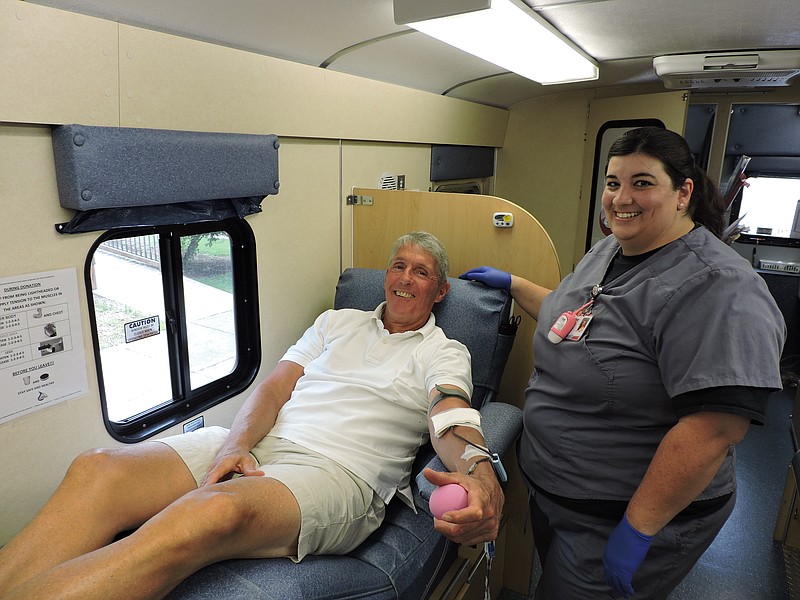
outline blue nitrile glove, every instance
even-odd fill
[[[631,597],[634,593],[631,583],[633,576],[643,561],[650,546],[653,538],[638,531],[627,521],[627,515],[624,515],[622,520],[612,532],[607,543],[604,554],[604,570],[606,581],[616,592],[627,598]]]
[[[465,279],[479,281],[491,287],[510,291],[511,283],[511,277],[510,273],[488,266],[483,266],[467,271],[459,276],[460,279]]]

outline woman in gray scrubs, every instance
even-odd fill
[[[534,538],[544,571],[537,590],[537,599],[666,598],[690,570],[720,530],[735,505],[734,445],[742,439],[751,423],[763,424],[768,394],[781,388],[779,361],[785,334],[784,320],[766,286],[747,261],[719,239],[723,228],[723,204],[714,185],[696,164],[683,137],[659,127],[632,130],[615,142],[609,153],[602,204],[613,234],[596,244],[553,292],[522,278],[485,266],[460,276],[508,289],[518,304],[539,322],[534,339],[536,365],[527,389],[519,463],[530,488]]]

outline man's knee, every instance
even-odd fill
[[[110,449],[102,448],[96,448],[82,453],[73,460],[66,474],[66,478],[79,479],[89,482],[96,480],[113,476],[117,468],[115,464],[114,451]]]
[[[198,531],[202,529],[208,535],[215,538],[231,535],[236,535],[241,528],[245,528],[248,520],[248,515],[240,500],[234,492],[221,491],[213,486],[200,488],[186,495],[181,502],[184,514],[192,522],[196,523]]]
[[[188,493],[170,507],[162,523],[166,528],[163,532],[169,540],[177,557],[186,552],[210,552],[216,560],[237,556],[226,554],[226,549],[236,548],[249,535],[248,524],[250,520],[235,494],[217,490],[212,486],[197,489]]]
[[[281,502],[269,502],[270,493],[265,488],[255,501],[251,493],[233,486],[218,484],[197,489],[187,494],[171,508],[170,520],[176,527],[178,546],[216,548],[215,560],[234,557],[243,558],[285,556],[295,553],[299,529],[299,517],[292,512],[281,508]]]
[[[140,483],[143,472],[142,465],[129,460],[129,452],[125,449],[96,448],[82,453],[73,460],[64,478],[64,483],[73,487],[77,487],[84,494],[100,501],[105,497],[117,497],[121,494],[129,494]]]

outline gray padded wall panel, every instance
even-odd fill
[[[729,155],[768,156],[800,156],[800,112],[797,104],[739,104],[732,107],[725,153]]]
[[[430,175],[431,181],[442,181],[491,177],[494,173],[494,161],[495,149],[490,147],[455,146],[449,145],[434,145],[431,150],[431,164]]]
[[[54,126],[52,134],[59,195],[62,207],[82,211],[103,208],[143,206],[207,200],[266,196],[278,192],[278,136],[89,126],[73,125]]]

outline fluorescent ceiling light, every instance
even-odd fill
[[[571,42],[546,21],[519,0],[394,0],[395,23],[406,25],[503,68],[545,85],[598,79],[598,67],[595,61]]]

